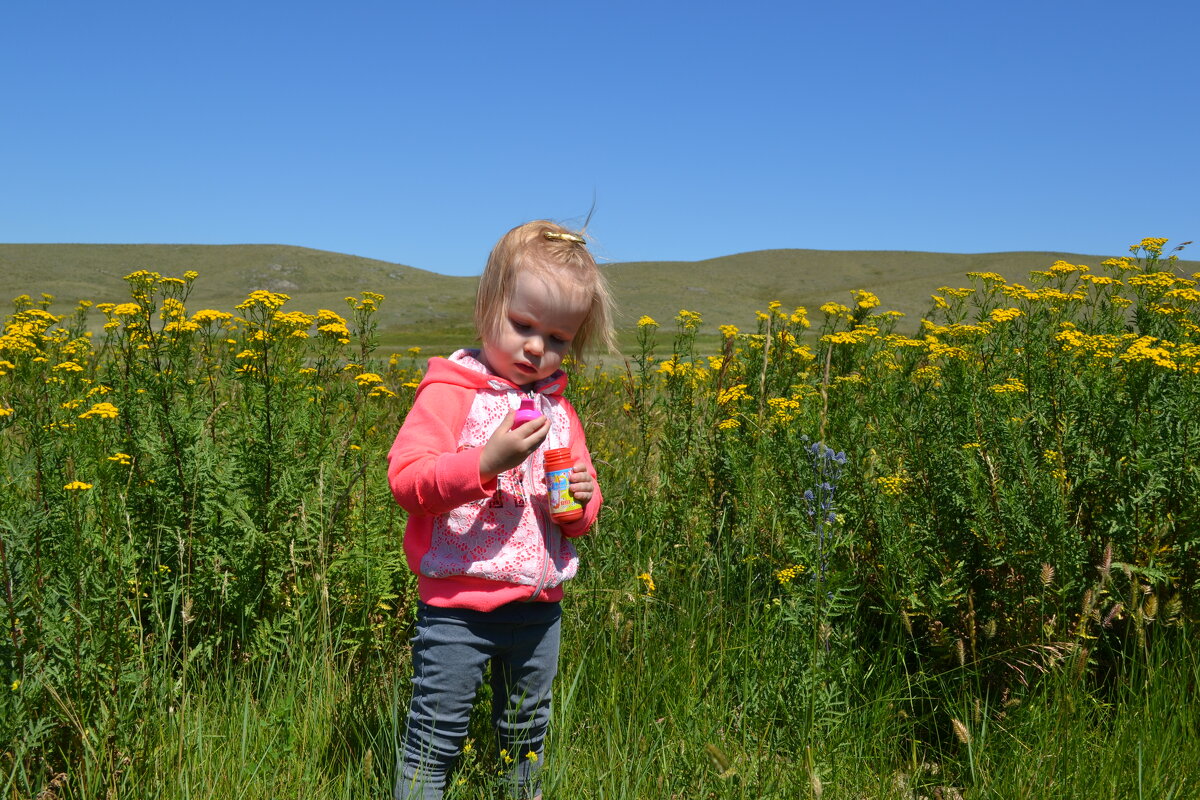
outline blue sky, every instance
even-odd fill
[[[1117,255],[1143,236],[1198,239],[1200,7],[1194,0],[1131,2],[909,0],[900,2],[478,2],[93,2],[7,2],[0,16],[0,242],[282,243],[357,254],[450,274],[477,274],[494,240],[511,226],[538,216],[580,222],[596,200],[591,227],[596,252],[610,261],[694,260],[765,248],[946,251],[1052,250]]]

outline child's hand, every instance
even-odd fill
[[[575,501],[582,505],[586,505],[593,495],[595,485],[593,479],[582,464],[577,464],[573,466],[569,481],[570,492]]]
[[[486,482],[492,480],[501,473],[513,468],[524,462],[538,447],[549,433],[550,421],[548,417],[543,416],[525,423],[516,429],[511,428],[516,411],[511,409],[504,419],[483,447],[480,456],[479,466],[481,481]]]

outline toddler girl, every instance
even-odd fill
[[[579,354],[591,343],[612,349],[611,300],[604,279],[581,236],[548,221],[534,221],[510,230],[493,249],[479,284],[474,318],[482,347],[432,360],[388,456],[390,486],[397,501],[410,513],[404,543],[408,564],[417,576],[420,601],[412,652],[414,689],[398,764],[395,798],[441,798],[448,771],[461,751],[474,698],[490,661],[494,724],[502,766],[519,798],[541,797],[537,776],[550,714],[551,684],[557,669],[562,583],[577,572],[577,556],[570,539],[587,533],[598,513],[602,498],[579,418],[562,393],[568,379],[559,366],[567,353]],[[559,524],[550,517],[544,474],[544,451],[565,446],[571,450],[570,491],[584,509],[581,518]],[[532,398],[543,416],[513,428],[514,412],[522,398]]]

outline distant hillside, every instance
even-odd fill
[[[345,297],[367,290],[386,295],[383,319],[389,326],[470,321],[475,279],[445,276],[407,266],[354,256],[293,246],[261,245],[172,245],[0,244],[0,300],[26,293],[36,297],[43,292],[54,295],[63,304],[73,305],[80,299],[111,301],[129,297],[123,276],[142,268],[177,277],[189,269],[200,273],[188,306],[194,309],[206,307],[230,310],[255,289],[283,292],[292,298],[289,309],[313,311],[320,307],[346,311]]]
[[[117,301],[127,297],[123,276],[142,267],[175,277],[190,269],[201,273],[188,307],[231,309],[256,288],[282,292],[293,298],[288,308],[312,312],[323,307],[345,312],[344,297],[368,290],[386,295],[379,320],[386,341],[396,346],[458,342],[469,336],[476,278],[446,276],[403,265],[320,250],[278,245],[149,245],[0,244],[0,301],[22,294],[53,294],[59,311],[83,299]],[[966,286],[968,271],[991,271],[1025,283],[1031,270],[1043,269],[1059,258],[1096,267],[1105,257],[1049,252],[1013,252],[970,255],[895,251],[829,251],[792,249],[758,251],[694,262],[630,262],[605,265],[617,301],[621,327],[630,328],[643,313],[652,316],[667,329],[681,307],[701,313],[711,326],[726,323],[753,328],[755,311],[778,299],[786,306],[806,305],[815,319],[817,307],[830,300],[848,302],[852,289],[869,289],[880,296],[884,308],[905,312],[913,327],[930,306],[930,295],[943,285]],[[1177,268],[1186,275],[1200,270],[1200,261],[1180,261]]]
[[[931,307],[931,295],[941,286],[969,286],[968,272],[996,272],[1009,280],[1029,284],[1029,272],[1043,269],[1059,259],[1096,268],[1108,257],[1057,252],[1011,252],[976,254],[957,254],[899,251],[833,251],[791,249],[758,251],[694,262],[617,263],[606,268],[623,310],[636,321],[637,315],[645,312],[664,324],[682,307],[702,312],[707,322],[753,325],[755,309],[764,309],[771,300],[779,300],[785,307],[805,306],[815,321],[819,306],[831,300],[848,303],[853,289],[868,289],[880,297],[883,309],[902,311],[915,324]],[[1178,261],[1176,270],[1187,275],[1200,270],[1200,261]]]

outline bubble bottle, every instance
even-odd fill
[[[570,495],[569,482],[573,464],[569,446],[546,450],[544,457],[551,515],[555,522],[562,523],[576,520],[583,516],[583,507]]]
[[[558,523],[569,522],[580,518],[583,514],[582,506],[570,495],[569,484],[573,463],[569,447],[546,449],[544,460],[551,517]],[[514,416],[513,429],[542,416],[532,397],[520,399],[520,405]]]

